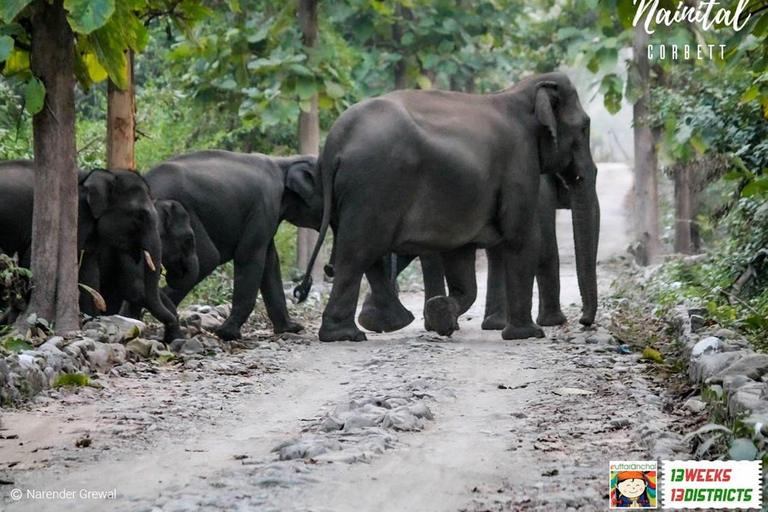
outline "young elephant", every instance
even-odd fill
[[[195,247],[195,238],[188,212],[179,202],[171,200],[155,200],[154,204],[158,214],[160,235],[162,246],[162,262],[166,272],[166,280],[169,285],[177,288],[192,286],[196,283],[199,270],[199,263]],[[101,277],[100,292],[106,303],[106,314],[120,313],[130,317],[139,318],[146,303],[146,299],[143,285],[145,268],[142,263],[137,264],[124,254],[111,248],[106,248],[100,253],[99,268]],[[168,309],[176,313],[175,305],[161,292],[161,298]]]
[[[245,154],[223,151],[201,151],[174,158],[157,166],[145,175],[154,196],[159,199],[172,199],[182,204],[188,212],[195,235],[196,252],[199,260],[199,272],[195,282],[182,285],[171,283],[165,291],[174,304],[179,304],[196,283],[206,278],[216,267],[229,261],[234,261],[234,289],[232,314],[215,333],[225,341],[241,337],[240,329],[254,308],[258,290],[262,291],[267,312],[276,332],[299,332],[303,327],[289,319],[281,280],[279,261],[273,238],[281,221],[286,220],[300,227],[318,228],[322,214],[322,201],[314,156],[299,156],[275,158],[260,154]]]
[[[531,317],[533,283],[538,262],[540,234],[531,218],[535,216],[541,174],[555,174],[565,181],[571,194],[578,280],[583,302],[582,324],[592,325],[597,309],[596,257],[599,228],[599,213],[595,188],[597,170],[589,148],[589,118],[581,106],[576,89],[564,73],[551,73],[527,78],[511,88],[495,94],[477,95],[438,91],[398,91],[354,105],[337,119],[328,134],[320,163],[324,206],[320,235],[308,267],[312,267],[328,227],[334,227],[337,268],[331,295],[323,315],[319,338],[324,341],[366,339],[353,320],[363,274],[377,293],[391,294],[381,260],[389,252],[408,254],[441,253],[447,271],[461,284],[446,298],[457,315],[465,311],[475,299],[474,245],[490,247],[503,263],[507,303],[502,339],[523,339],[545,335]],[[295,292],[302,299],[309,290],[309,278]]]
[[[153,315],[165,325],[165,340],[172,340],[181,336],[177,318],[161,301],[159,288],[161,252],[157,213],[152,202],[146,182],[135,172],[121,170],[111,171],[99,169],[89,172],[81,172],[78,187],[79,199],[77,244],[81,259],[79,282],[98,290],[100,282],[98,263],[99,252],[105,248],[115,249],[135,263],[148,266],[142,285],[146,299],[147,307]],[[20,255],[20,264],[28,268],[31,254],[32,226],[32,207],[34,195],[34,163],[30,161],[11,161],[0,164],[0,248],[4,253]],[[81,294],[81,310],[94,316],[97,312],[89,295]]]
[[[542,175],[540,185],[537,216],[541,237],[540,253],[536,274],[536,279],[539,291],[539,311],[536,323],[541,326],[563,325],[567,320],[560,307],[560,287],[559,264],[555,213],[557,209],[570,209],[570,198],[567,187],[556,175]],[[413,320],[413,314],[404,315],[402,310],[387,302],[389,296],[368,293],[357,321],[363,328],[376,332],[390,332],[403,328]],[[505,325],[506,295],[503,284],[504,269],[494,257],[489,254],[485,313],[482,328],[486,330],[502,330]],[[425,302],[425,311],[441,304],[447,294],[445,285],[446,275],[441,256],[437,254],[426,254],[420,256],[424,282]],[[425,329],[443,335],[449,335],[458,328],[456,312],[452,312],[439,325],[430,325],[428,318],[440,317],[433,314],[425,316]],[[385,265],[392,287],[396,286],[397,276],[414,260],[416,256],[392,254],[394,264]],[[460,284],[448,281],[449,288]]]

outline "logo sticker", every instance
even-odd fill
[[[640,508],[657,509],[657,465],[656,461],[611,461],[610,466],[610,509]]]
[[[677,509],[689,508],[708,509],[762,508],[762,461],[662,461],[662,504],[664,508]]]

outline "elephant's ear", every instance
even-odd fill
[[[313,197],[316,193],[317,186],[313,172],[315,164],[307,160],[302,160],[291,164],[286,173],[286,180],[285,184],[286,188],[298,194],[305,203],[310,204]]]
[[[555,100],[555,95],[558,86],[556,82],[545,81],[537,85],[535,97],[535,113],[538,120],[541,124],[548,128],[556,147],[557,145],[557,123],[554,111],[553,104]]]
[[[158,224],[161,230],[161,235],[165,232],[169,231],[171,220],[171,211],[173,207],[169,201],[165,200],[155,200],[154,203],[158,218]]]
[[[111,193],[115,183],[116,177],[113,173],[102,169],[98,169],[91,172],[88,177],[84,180],[83,185],[87,202],[94,218],[98,219],[107,211]]]

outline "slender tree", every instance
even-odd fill
[[[318,93],[314,92],[310,98],[308,110],[302,109],[299,115],[298,129],[299,137],[299,153],[319,155],[319,128]],[[316,46],[318,34],[317,0],[298,0],[298,17],[302,35],[302,41],[308,53]],[[306,268],[313,248],[316,242],[318,235],[317,231],[306,228],[299,228],[297,235],[297,268]],[[316,261],[311,273],[316,280],[322,278],[322,262]]]
[[[635,176],[634,195],[634,217],[635,257],[638,264],[647,265],[651,263],[660,251],[660,242],[658,222],[658,160],[656,146],[656,137],[651,126],[650,103],[650,65],[647,52],[649,37],[641,23],[634,28],[633,49],[634,54],[632,65],[636,67],[638,81],[639,97],[633,107]]]
[[[74,90],[75,84],[73,42],[75,38],[68,22],[63,0],[37,0],[31,7],[32,46],[30,58],[30,70],[44,84],[46,93],[43,107],[33,118],[34,149],[36,166],[31,269],[34,277],[31,300],[27,312],[49,321],[54,321],[58,331],[76,330],[79,326],[76,241],[77,235],[77,187]],[[21,315],[19,328],[23,329],[28,316]]]
[[[123,89],[117,86],[111,79],[108,83],[107,114],[107,167],[114,168],[135,169],[134,153],[135,139],[135,116],[133,67],[134,55],[132,50],[127,50],[126,55],[126,78],[127,86]]]

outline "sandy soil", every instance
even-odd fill
[[[405,294],[404,301],[418,319],[405,330],[390,335],[370,335],[367,343],[320,344],[311,335],[251,344],[252,348],[215,358],[189,359],[183,366],[138,365],[135,374],[103,377],[104,390],[80,389],[37,400],[28,410],[4,412],[0,443],[0,478],[13,483],[0,486],[0,510],[43,511],[310,510],[320,511],[607,510],[609,460],[645,460],[675,451],[677,440],[670,432],[678,420],[659,386],[637,354],[619,354],[610,342],[587,342],[576,321],[578,309],[569,308],[570,327],[548,328],[546,340],[501,341],[499,333],[480,331],[484,294],[461,321],[461,330],[451,338],[438,338],[423,332],[420,294]],[[598,188],[602,206],[601,261],[624,252],[628,244],[623,204],[632,182],[631,172],[624,165],[600,165]],[[327,432],[322,428],[329,416],[353,415],[359,422],[391,410],[426,406],[434,419],[419,419],[413,428],[378,426]],[[579,304],[569,212],[558,212],[564,305]],[[281,462],[273,449],[282,443],[311,449],[333,445],[326,453]],[[73,498],[35,499],[27,491],[73,491]],[[82,498],[81,491],[115,491],[113,499]],[[606,265],[599,267],[604,292],[612,277]],[[77,448],[75,442],[87,437],[91,446]],[[22,499],[13,501],[10,491],[22,489]],[[486,283],[480,263],[479,283]]]

